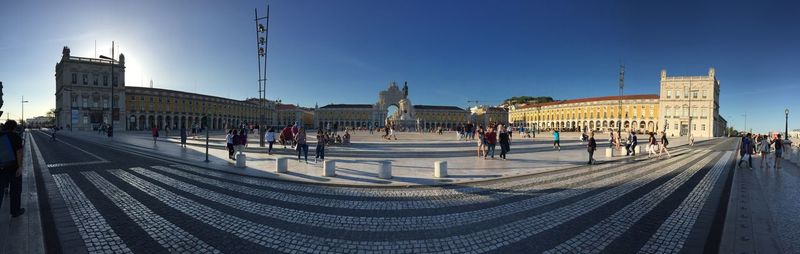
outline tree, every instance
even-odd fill
[[[56,115],[54,107],[53,109],[51,109],[46,113],[46,117],[48,118],[47,126],[54,126],[55,124],[55,119]]]
[[[533,97],[531,96],[514,96],[503,101],[500,106],[509,106],[521,104],[534,104],[552,102],[554,101],[552,97],[546,96]]]

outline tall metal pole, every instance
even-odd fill
[[[691,145],[691,138],[692,134],[691,134],[693,126],[692,125],[692,117],[693,119],[692,112],[692,107],[691,105],[693,94],[692,86],[691,77],[689,79],[689,89],[688,112],[689,114],[687,139],[690,143]]]
[[[115,50],[114,52],[115,43],[113,40],[112,43],[111,66],[111,83],[110,112],[110,129],[108,133],[108,137],[113,137],[114,123],[113,111],[114,107],[114,85],[115,87],[114,78],[114,64]]]
[[[619,83],[619,87],[618,108],[618,129],[617,127],[618,136],[617,134],[618,141],[621,140],[622,114],[621,115],[622,111],[621,101],[623,96],[624,82],[624,65],[620,65]]]
[[[265,147],[265,142],[264,138],[265,130],[266,98],[266,76],[267,56],[266,58],[267,50],[268,35],[269,19],[269,5],[267,5],[266,17],[259,17],[257,10],[257,7],[254,11],[255,15],[254,20],[256,27],[256,38],[258,53],[258,66],[259,102],[259,143],[260,147]],[[259,23],[263,18],[265,25]],[[261,33],[264,33],[264,37],[261,37]],[[261,63],[263,57],[263,65]]]
[[[21,101],[21,115],[20,126],[21,124],[24,128],[26,122],[24,116],[24,104],[29,102],[24,100],[24,96],[22,96]]]

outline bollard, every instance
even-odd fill
[[[333,160],[325,160],[323,163],[323,169],[322,176],[328,177],[332,177],[335,176],[335,161]]]
[[[288,171],[288,158],[286,157],[276,158],[276,172],[279,173],[287,173]]]
[[[447,162],[445,161],[435,161],[434,164],[434,177],[439,178],[447,177]]]
[[[637,154],[641,154],[642,148],[642,146],[637,144],[637,145],[634,149],[636,154],[639,155]]]
[[[236,167],[242,168],[246,167],[246,155],[242,153],[240,153],[236,155]]]
[[[382,179],[391,179],[392,177],[392,165],[391,161],[384,161],[380,162],[380,167],[378,173],[378,177]]]
[[[792,162],[794,162],[796,164],[800,165],[800,148],[796,147],[792,148]]]
[[[605,153],[606,158],[608,158],[613,157],[614,151],[614,149],[612,148],[606,148]]]

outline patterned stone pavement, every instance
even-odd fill
[[[53,207],[52,212],[61,248],[68,252],[117,253],[245,253],[281,252],[298,253],[616,253],[668,253],[704,251],[710,234],[716,234],[713,223],[731,167],[733,139],[717,139],[691,148],[683,147],[672,151],[672,159],[631,160],[565,169],[480,182],[430,187],[347,187],[298,183],[239,175],[160,160],[156,158],[66,136],[57,142],[50,142],[43,133],[34,132],[35,168],[50,188],[47,194]]]

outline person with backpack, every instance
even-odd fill
[[[17,123],[13,120],[8,120],[2,127],[2,131],[0,131],[0,206],[2,205],[4,196],[3,190],[5,190],[6,186],[10,186],[9,194],[10,196],[10,214],[15,218],[23,214],[26,210],[21,207],[22,179],[23,143],[22,138],[16,133]]]

